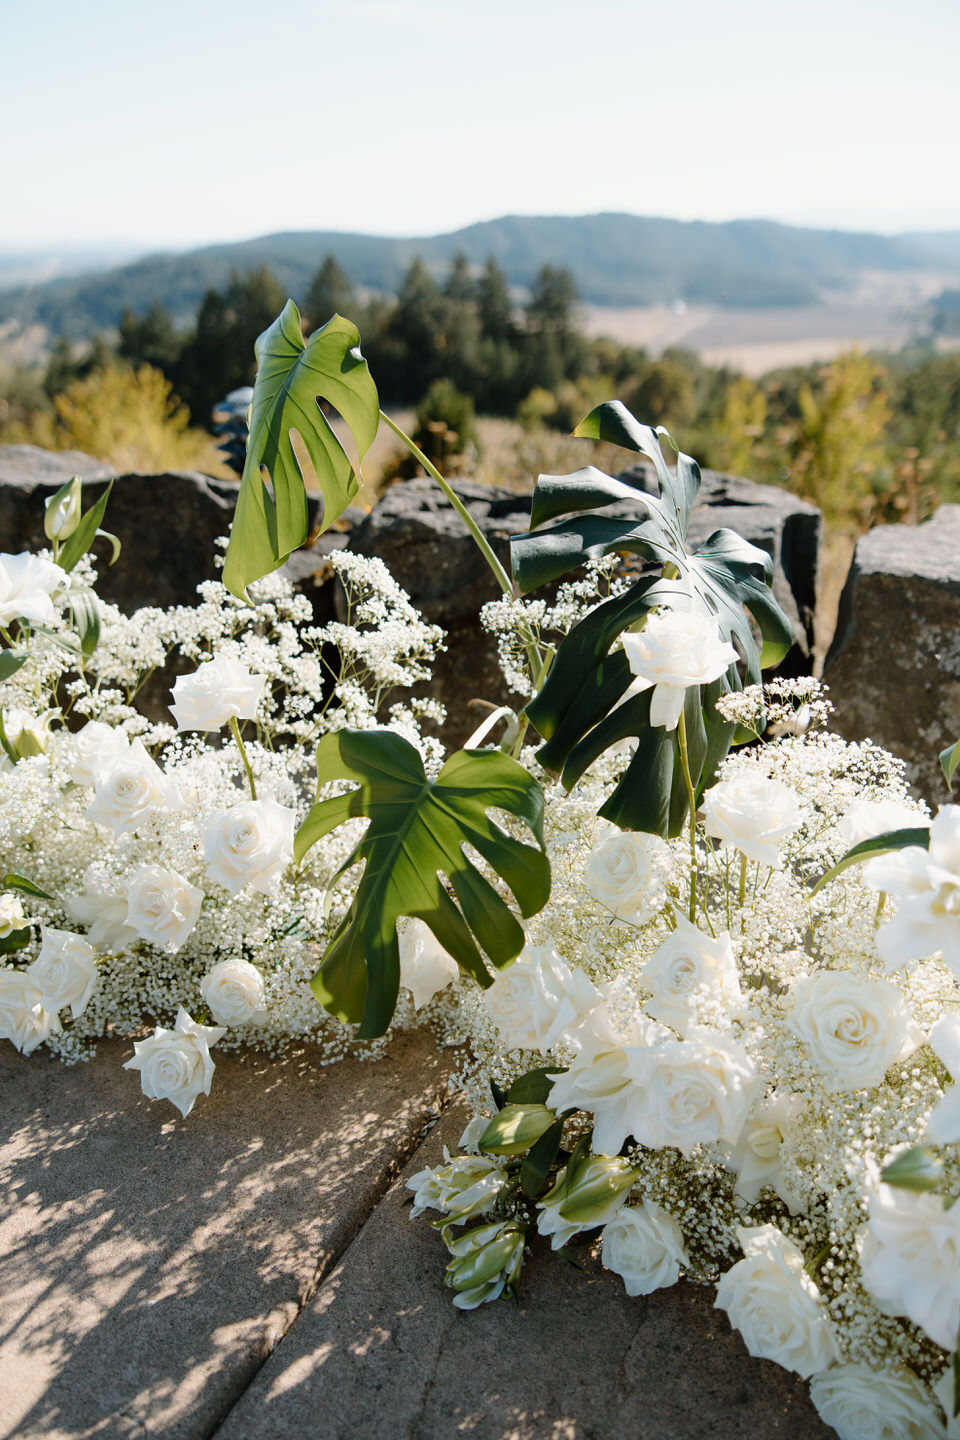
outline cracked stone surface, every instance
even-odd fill
[[[155,1435],[193,1440],[209,1436],[367,1217],[414,1146],[446,1090],[446,1059],[425,1033],[402,1037],[374,1064],[352,1059],[321,1068],[315,1049],[295,1046],[282,1059],[214,1052],[217,1068],[213,1088],[185,1121],[170,1105],[142,1098],[136,1074],[120,1068],[133,1049],[128,1043],[103,1044],[95,1061],[72,1069],[39,1054],[25,1060],[6,1044],[0,1051],[0,1081],[4,1098],[0,1131],[0,1436],[26,1440]]]
[[[445,1251],[425,1219],[412,1224],[402,1178],[394,1186],[217,1432],[216,1440],[273,1440],[279,1436],[322,1436],[327,1440],[376,1434],[379,1440],[443,1440],[460,1433],[477,1440],[736,1440],[828,1440],[832,1434],[814,1413],[803,1382],[775,1365],[750,1358],[723,1314],[712,1309],[713,1291],[684,1283],[639,1300],[627,1297],[619,1280],[588,1260],[582,1272],[539,1245],[525,1270],[520,1306],[498,1303],[466,1314],[456,1311],[442,1282]],[[407,1167],[406,1175],[438,1160],[442,1143],[455,1147],[466,1113],[454,1105]]]

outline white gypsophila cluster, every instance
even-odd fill
[[[218,1050],[252,1044],[276,1053],[293,1038],[319,1039],[326,1062],[352,1047],[348,1031],[324,1012],[309,987],[322,951],[352,898],[351,877],[333,879],[362,830],[362,821],[344,824],[293,865],[293,834],[313,801],[313,754],[317,740],[333,729],[387,725],[418,748],[430,773],[443,763],[441,742],[421,735],[420,722],[443,723],[443,710],[435,702],[407,700],[386,708],[390,690],[426,677],[443,632],[424,623],[380,561],[338,553],[330,561],[344,588],[345,622],[316,627],[310,603],[277,574],[250,586],[251,604],[241,603],[216,581],[200,585],[197,605],[141,610],[131,617],[100,601],[100,641],[81,665],[72,602],[97,578],[87,556],[67,575],[58,569],[45,631],[29,634],[27,662],[0,687],[0,707],[16,749],[0,760],[0,843],[6,872],[25,876],[49,898],[31,897],[28,916],[12,892],[2,897],[5,934],[26,926],[30,938],[0,965],[0,1031],[27,1054],[42,1042],[68,1062],[90,1057],[100,1036],[156,1026],[157,1067],[176,1072],[192,1042],[179,1023],[216,1029]],[[178,670],[170,721],[151,721],[135,708],[141,688],[173,654]],[[230,716],[240,716],[258,798],[252,799],[242,756],[225,726]],[[403,995],[395,1024],[415,1023],[413,1004]],[[80,956],[94,957],[81,986]]]
[[[500,598],[483,605],[480,614],[481,624],[497,641],[499,666],[509,688],[520,696],[531,697],[535,692],[535,677],[531,677],[526,648],[532,639],[546,654],[552,654],[562,638],[586,615],[603,602],[625,592],[629,587],[627,578],[615,574],[620,559],[615,555],[586,563],[582,577],[560,584],[552,605],[543,599]]]
[[[726,719],[757,736],[764,734],[770,739],[785,735],[799,735],[825,726],[834,710],[832,703],[827,697],[828,687],[813,676],[790,677],[774,677],[762,685],[754,685],[722,695],[715,703],[716,710]]]
[[[944,1433],[933,1388],[946,1370],[960,1314],[960,1207],[884,1184],[880,1173],[895,1155],[936,1136],[944,1196],[960,1191],[960,1128],[948,1064],[960,1051],[960,978],[945,927],[960,924],[949,898],[960,879],[960,811],[943,811],[929,851],[912,861],[911,924],[895,965],[897,885],[893,882],[878,908],[880,881],[851,866],[812,896],[812,887],[858,840],[894,828],[924,828],[930,817],[907,792],[901,763],[872,743],[853,744],[804,725],[799,733],[728,756],[713,788],[727,794],[722,839],[698,829],[696,915],[689,921],[690,840],[629,835],[638,855],[610,850],[610,830],[595,815],[622,760],[607,755],[570,792],[547,789],[545,829],[554,878],[550,904],[525,925],[528,949],[487,993],[460,982],[446,1008],[447,1032],[473,1048],[461,1077],[477,1114],[490,1113],[490,1081],[505,1092],[517,1075],[541,1065],[563,1066],[547,1103],[557,1112],[575,1109],[573,1136],[592,1121],[594,1154],[626,1157],[635,1172],[628,1206],[654,1206],[674,1230],[670,1246],[646,1221],[630,1229],[630,1263],[617,1251],[617,1272],[641,1293],[652,1273],[730,1276],[718,1299],[753,1351],[813,1378],[812,1395],[831,1424],[861,1374],[903,1375],[919,1433]],[[762,707],[821,704],[815,689],[781,682]],[[599,1202],[563,1234],[605,1223]],[[555,1237],[556,1218],[545,1200],[540,1230]],[[515,967],[519,976],[503,1003],[496,995]],[[545,975],[537,991],[525,976]],[[885,924],[893,938],[878,945]]]

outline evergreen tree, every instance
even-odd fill
[[[357,306],[355,290],[349,278],[333,255],[328,255],[310,283],[304,303],[304,313],[311,330],[322,327],[335,313],[347,318],[355,319]]]

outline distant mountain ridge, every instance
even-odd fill
[[[39,324],[77,338],[116,325],[125,306],[141,312],[159,300],[182,322],[193,316],[207,288],[222,287],[234,270],[242,272],[267,264],[293,298],[302,298],[312,277],[327,255],[334,255],[356,286],[392,294],[411,261],[418,256],[440,275],[458,251],[479,267],[492,255],[502,267],[512,287],[528,287],[544,262],[571,269],[584,302],[614,306],[684,302],[729,305],[797,305],[815,302],[823,292],[852,291],[861,273],[960,269],[960,234],[885,236],[844,231],[805,229],[760,219],[722,222],[685,221],[612,213],[577,217],[501,217],[439,236],[400,239],[331,231],[281,233],[174,254],[156,254],[100,273],[65,277],[0,293],[0,319]]]

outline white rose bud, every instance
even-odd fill
[[[491,987],[483,992],[484,1004],[495,1021],[507,1045],[545,1053],[600,1001],[599,993],[585,974],[566,965],[551,946],[526,946],[516,961],[499,974]]]
[[[419,919],[411,919],[399,937],[400,975],[401,983],[409,989],[413,999],[414,1007],[417,1011],[459,975],[459,967],[454,959],[440,944],[427,925]]]
[[[167,1099],[178,1108],[184,1117],[189,1114],[200,1094],[209,1095],[215,1067],[208,1051],[226,1032],[223,1028],[202,1026],[193,1021],[181,1006],[173,1029],[156,1028],[153,1036],[134,1044],[135,1054],[123,1067],[141,1071],[141,1090],[148,1099]]]
[[[891,1065],[909,1056],[923,1041],[923,1034],[906,1009],[902,992],[892,982],[870,979],[849,971],[821,971],[798,982],[792,989],[793,1006],[789,1019],[790,1027],[807,1047],[828,1091],[838,1092],[869,1089],[880,1083]]]
[[[913,1373],[904,1367],[876,1370],[862,1364],[844,1362],[813,1376],[810,1382],[810,1398],[822,1420],[836,1431],[841,1440],[944,1440],[945,1432],[938,1413],[930,1401],[928,1392]]]
[[[717,1287],[715,1307],[727,1311],[731,1324],[739,1331],[750,1354],[772,1360],[806,1378],[826,1368],[840,1358],[833,1331],[816,1286],[805,1270],[803,1255],[775,1226],[769,1224],[736,1230],[745,1256],[723,1275]]]
[[[8,939],[11,934],[26,927],[29,922],[23,908],[22,902],[17,895],[7,892],[0,895],[0,940]]]
[[[631,671],[637,677],[626,694],[633,695],[654,686],[650,709],[650,724],[671,731],[677,728],[688,688],[708,683],[719,678],[738,658],[735,648],[721,639],[716,617],[694,612],[666,611],[650,614],[641,632],[628,632],[621,638]]]
[[[140,866],[131,879],[127,894],[126,924],[142,939],[171,953],[181,948],[199,919],[204,893],[173,870],[155,865]]]
[[[47,753],[51,736],[51,721],[59,715],[59,711],[54,709],[49,710],[38,716],[22,709],[12,708],[3,712],[3,727],[8,743],[18,758],[32,758]]]
[[[87,927],[87,939],[100,953],[119,953],[138,939],[137,932],[127,924],[128,902],[125,894],[103,888],[103,884],[91,878],[89,872],[82,895],[68,897],[64,902],[67,912],[73,920]]]
[[[216,963],[200,983],[200,992],[218,1025],[229,1026],[262,1022],[266,1017],[265,993],[263,975],[253,964],[240,958],[228,958]]]
[[[192,675],[178,677],[173,687],[173,703],[170,707],[179,730],[215,731],[221,729],[231,718],[254,720],[268,677],[253,674],[239,661],[220,655],[200,665]]]
[[[796,795],[787,785],[756,772],[742,771],[716,784],[705,792],[703,803],[705,833],[728,844],[751,860],[772,868],[780,868],[779,846],[801,823],[801,813]]]
[[[115,836],[135,831],[157,810],[173,810],[183,805],[180,793],[147,753],[138,739],[132,743],[127,750],[108,758],[104,765],[97,773],[95,795],[85,812],[88,819],[109,828]]]
[[[645,1201],[636,1206],[625,1205],[604,1228],[601,1237],[601,1257],[603,1265],[623,1278],[627,1295],[631,1296],[648,1295],[659,1289],[673,1285],[679,1278],[681,1268],[689,1265],[681,1229],[670,1214],[653,1201]]]
[[[50,596],[66,582],[66,576],[60,567],[50,561],[28,553],[16,554],[0,553],[0,625],[7,626],[18,618],[34,624],[52,624],[55,619],[55,611]]]
[[[44,531],[48,540],[61,542],[69,538],[78,527],[81,517],[81,505],[82,483],[80,476],[75,476],[45,501]]]
[[[552,1249],[559,1250],[578,1232],[607,1224],[622,1207],[638,1173],[624,1159],[594,1156],[579,1163],[568,1184],[566,1166],[558,1175],[554,1184],[538,1205],[537,1229],[542,1236],[550,1236]]]
[[[669,853],[666,844],[656,835],[616,831],[599,840],[589,855],[585,878],[586,889],[594,898],[620,920],[636,925],[642,925],[655,914],[663,898],[665,866]]]
[[[44,1008],[40,989],[24,971],[0,967],[0,1039],[9,1039],[23,1055],[29,1055],[53,1033],[60,1032],[61,1026],[57,1013]]]
[[[94,786],[98,772],[107,769],[115,757],[129,750],[131,741],[123,731],[99,721],[89,721],[81,730],[71,737],[70,748],[72,755],[68,756],[68,769],[72,779],[79,785],[90,787]]]
[[[293,859],[295,811],[270,799],[243,802],[211,815],[203,831],[203,840],[208,876],[232,893],[237,893],[247,884],[264,894],[274,894],[283,872]]]
[[[82,1014],[96,986],[97,972],[94,949],[84,938],[71,932],[44,926],[41,931],[41,947],[39,953],[26,972],[41,992],[41,1002],[45,1009],[56,1012],[69,1005],[74,1020]]]

